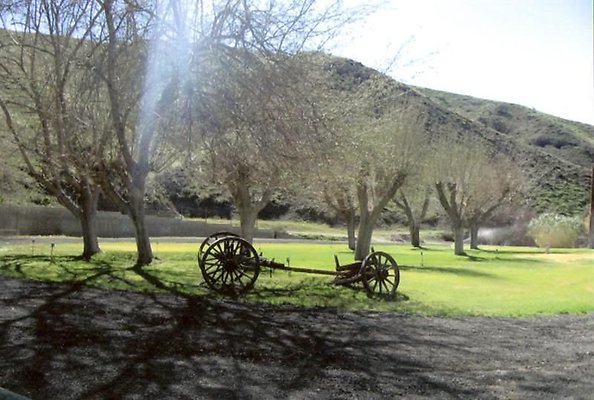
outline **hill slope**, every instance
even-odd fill
[[[408,86],[383,75],[387,86],[393,91],[414,91],[417,95],[416,104],[428,118],[427,124],[435,134],[451,132],[481,140],[488,146],[512,158],[523,169],[528,181],[528,203],[538,212],[548,211],[576,215],[583,213],[589,201],[590,179],[590,168],[594,158],[594,126],[566,120],[538,112],[521,106],[485,100],[422,88]],[[377,77],[380,73],[352,60],[330,56],[321,57],[324,70],[333,72],[331,79],[338,80],[344,90],[347,84],[357,85],[373,76]]]
[[[346,90],[372,77],[381,77],[393,93],[414,92],[416,106],[422,108],[423,113],[428,116],[427,123],[436,134],[448,131],[483,140],[486,145],[509,156],[520,165],[528,179],[528,203],[538,212],[549,211],[575,215],[583,213],[589,201],[590,175],[591,164],[594,160],[594,126],[566,120],[545,114],[520,106],[405,85],[355,61],[317,53],[312,68],[320,68],[328,78],[334,80],[334,90]],[[1,177],[12,175],[19,167],[5,163],[0,171],[0,202],[11,190],[1,183],[7,180]],[[8,138],[5,134],[3,121],[0,121],[0,139],[5,147]],[[373,102],[379,106],[382,100],[377,98]]]
[[[498,131],[517,138],[521,141],[567,161],[588,168],[594,159],[594,126],[567,120],[542,113],[526,107],[518,105],[487,100],[429,89],[416,87],[417,90],[442,106],[471,120]]]
[[[546,114],[518,105],[480,99],[422,88],[415,89],[442,107],[472,121],[476,129],[485,129],[493,137],[505,142],[504,152],[512,156],[521,165],[529,180],[530,192],[530,204],[539,212],[549,211],[570,214],[579,214],[584,211],[589,201],[590,179],[590,169],[594,159],[594,126],[567,120]]]

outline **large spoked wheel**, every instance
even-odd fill
[[[387,253],[379,251],[370,253],[364,260],[361,267],[361,274],[362,282],[369,296],[376,296],[391,299],[395,297],[396,292],[400,279],[400,272],[397,264],[393,257]]]
[[[238,235],[234,233],[226,231],[221,231],[212,234],[206,237],[201,244],[198,251],[198,259],[199,263],[206,248],[209,246],[215,241],[218,239],[225,237],[238,237]]]
[[[252,289],[260,271],[259,258],[257,253],[253,246],[247,241],[239,237],[233,236],[228,236],[216,240],[205,249],[199,261],[199,265],[204,279],[208,286],[212,289],[220,293],[235,295],[243,294]]]

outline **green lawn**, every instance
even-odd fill
[[[547,255],[541,249],[514,247],[486,247],[478,251],[469,251],[469,257],[456,257],[448,245],[432,245],[422,250],[414,249],[407,245],[378,245],[375,250],[383,250],[392,254],[401,267],[401,280],[396,301],[382,301],[368,298],[363,290],[325,285],[332,277],[292,272],[262,270],[254,291],[244,297],[245,301],[314,306],[327,306],[353,310],[387,310],[428,315],[464,315],[521,316],[539,314],[594,312],[594,251],[582,249],[554,249]],[[52,254],[51,245],[38,243],[34,245],[0,247],[0,275],[57,281],[73,281],[103,287],[142,291],[169,291],[217,297],[205,288],[196,260],[197,243],[176,243],[152,242],[157,261],[139,271],[131,268],[135,258],[133,242],[102,242],[103,252],[88,263],[76,259],[76,255],[81,252],[81,244],[57,244]],[[334,269],[333,254],[337,255],[342,264],[351,262],[352,256],[343,243],[278,243],[256,242],[255,247],[267,257],[295,266]]]

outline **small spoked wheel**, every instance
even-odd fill
[[[381,297],[389,299],[394,299],[400,279],[400,274],[398,266],[393,257],[387,253],[379,251],[370,253],[363,261],[361,267],[361,278],[368,295]]]
[[[226,231],[221,231],[212,234],[206,237],[202,242],[199,248],[198,253],[198,257],[199,263],[205,249],[209,246],[215,241],[218,239],[225,237],[238,237],[238,235],[234,233]]]
[[[243,294],[252,289],[260,271],[259,258],[255,249],[248,241],[236,236],[228,236],[216,240],[207,247],[199,260],[199,264],[204,280],[210,288],[220,293],[235,295]]]

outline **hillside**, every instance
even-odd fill
[[[594,156],[594,126],[567,120],[538,112],[529,108],[513,104],[486,100],[423,88],[414,88],[420,93],[431,99],[437,106],[471,121],[475,130],[484,132],[498,143],[503,152],[511,156],[521,165],[529,180],[529,203],[538,212],[551,211],[569,214],[581,214],[589,203],[590,171]]]
[[[380,77],[392,95],[411,91],[416,94],[414,102],[428,118],[426,123],[436,135],[442,132],[456,132],[460,135],[481,139],[486,145],[509,156],[520,165],[528,181],[528,203],[537,212],[547,211],[578,215],[584,212],[589,201],[590,173],[591,164],[594,160],[594,126],[557,118],[522,106],[486,100],[406,85],[352,60],[317,53],[312,56],[313,62],[307,67],[320,70],[313,75],[323,76],[328,80],[324,86],[331,88],[326,96],[339,94],[373,77]],[[15,202],[15,183],[19,174],[18,162],[5,162],[0,170],[0,201]],[[7,148],[9,138],[4,131],[4,123],[0,119],[0,138],[3,150],[12,156],[19,156]],[[373,98],[374,107],[383,108],[382,98]],[[204,215],[201,211],[192,210],[195,215]],[[19,197],[29,197],[30,193],[22,193]],[[0,152],[5,160],[10,158]],[[171,201],[174,193],[169,193]],[[194,198],[192,204],[197,205]]]
[[[386,86],[392,91],[404,93],[412,90],[418,95],[415,101],[416,106],[422,108],[422,113],[428,116],[427,127],[435,134],[455,132],[459,135],[481,140],[487,146],[510,157],[521,167],[527,179],[528,193],[528,204],[537,212],[547,211],[578,215],[584,212],[589,201],[591,163],[594,159],[594,126],[566,120],[534,111],[525,107],[404,85],[383,74]],[[329,78],[338,81],[342,90],[349,90],[348,85],[355,85],[382,74],[355,61],[331,56],[322,56],[322,68],[333,73]]]
[[[482,125],[517,138],[525,144],[541,149],[546,152],[572,163],[589,168],[594,158],[594,126],[567,120],[539,112],[524,106],[487,100],[424,88],[415,87],[416,90],[430,98],[438,104],[450,110]]]

